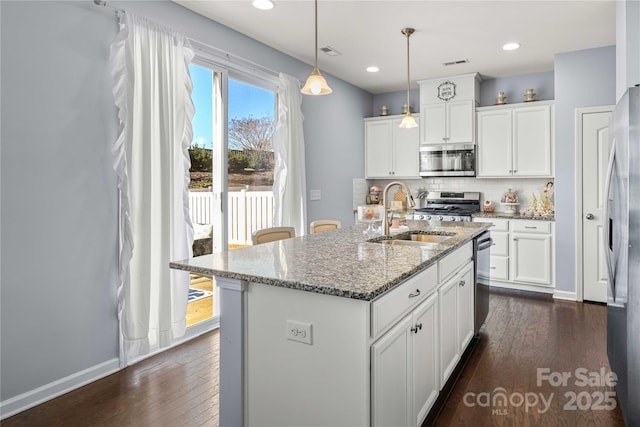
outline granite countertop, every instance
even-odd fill
[[[477,212],[472,214],[473,217],[484,218],[500,218],[513,219],[534,220],[555,221],[555,215],[549,215],[536,217],[534,216],[527,216],[519,214],[512,214],[500,212]]]
[[[368,225],[363,224],[328,232],[303,236],[170,263],[170,267],[202,275],[222,277],[368,301],[387,291],[414,274],[428,267],[460,246],[489,228],[491,224],[467,222],[440,222],[408,221],[409,229],[439,232],[452,232],[456,234],[445,242],[432,246],[402,246],[368,242],[369,238],[363,232]]]

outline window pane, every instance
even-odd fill
[[[189,68],[193,85],[192,98],[195,109],[195,113],[192,123],[193,137],[190,149],[191,166],[190,173],[189,197],[190,211],[194,232],[193,256],[199,256],[212,253],[213,249],[214,215],[212,184],[213,158],[213,116],[214,104],[213,83],[214,71],[190,63]],[[186,316],[187,326],[191,326],[211,318],[215,315],[215,291],[212,278],[192,274],[189,292],[189,297]]]
[[[252,232],[274,226],[274,199],[272,191],[274,170],[273,133],[275,129],[276,96],[275,92],[236,80],[229,79],[228,92],[228,147],[229,233],[229,249],[250,245]]]

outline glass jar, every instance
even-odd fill
[[[503,194],[501,200],[502,203],[518,203],[518,196],[516,191],[512,191],[511,187],[510,189],[509,187],[508,191]]]

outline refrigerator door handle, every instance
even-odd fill
[[[609,253],[610,249],[610,240],[612,237],[610,227],[609,204],[610,189],[615,161],[616,144],[614,138],[609,157],[605,185],[605,191],[603,205],[602,227],[603,227],[604,238],[602,243],[607,266],[608,285],[611,298],[615,303],[615,287],[613,269],[613,264]]]

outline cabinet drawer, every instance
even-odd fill
[[[404,315],[415,307],[437,288],[438,282],[438,265],[433,265],[426,270],[410,278],[395,288],[371,302],[371,336],[375,337],[390,327]]]
[[[481,218],[475,217],[472,222],[494,223],[490,229],[491,232],[496,231],[509,231],[509,219],[493,218]]]
[[[492,231],[491,232],[491,237],[493,241],[493,245],[491,248],[491,256],[508,256],[509,254],[508,248],[509,248],[509,232]]]
[[[453,273],[472,259],[473,253],[473,246],[472,242],[470,242],[448,255],[438,262],[439,281],[442,283]]]
[[[551,222],[542,220],[514,220],[511,225],[511,229],[515,232],[534,233],[547,233],[547,234],[551,232]]]
[[[509,280],[508,273],[508,265],[509,267],[508,257],[496,256],[490,256],[490,280]]]

